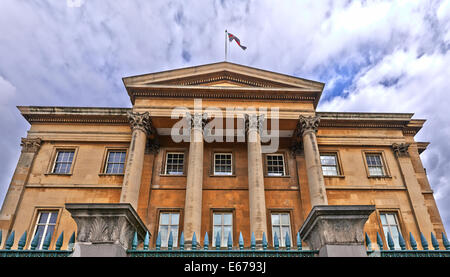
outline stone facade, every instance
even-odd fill
[[[154,247],[162,212],[175,212],[179,214],[178,237],[183,230],[187,239],[195,232],[198,239],[213,232],[213,213],[220,212],[232,213],[232,236],[238,239],[240,231],[248,243],[253,232],[259,242],[265,232],[270,245],[273,238],[272,214],[282,213],[289,215],[289,229],[293,239],[302,227],[314,206],[372,205],[374,209],[363,226],[368,235],[375,238],[377,232],[383,234],[381,215],[388,212],[396,215],[398,228],[406,238],[410,231],[417,238],[422,231],[429,240],[433,231],[441,242],[440,232],[445,232],[420,156],[429,143],[415,141],[414,137],[426,121],[412,118],[412,114],[376,113],[345,113],[317,112],[316,108],[325,84],[317,82],[225,62],[125,78],[124,83],[131,101],[133,108],[19,107],[20,112],[31,125],[27,137],[22,142],[22,152],[0,214],[0,229],[20,233],[26,230],[31,238],[40,211],[57,211],[55,233],[71,233],[78,227],[65,205],[72,203],[129,203],[152,236],[149,240]],[[207,109],[213,107],[223,110],[233,109],[237,118],[242,118],[244,139],[239,141],[236,134],[231,142],[205,142],[203,138],[205,125],[212,119]],[[264,142],[263,122],[270,127],[276,119],[279,123],[279,143],[277,153],[283,157],[284,166],[282,176],[269,174],[267,153],[263,153]],[[110,151],[126,151],[123,173],[107,173],[105,167]],[[190,140],[175,142],[171,136],[171,129],[188,112],[191,118],[186,135]],[[216,153],[231,153],[231,174],[215,175],[214,158]],[[70,169],[63,174],[54,171],[58,150],[74,151]],[[167,156],[169,152],[184,153],[183,170],[177,174],[167,174]],[[324,175],[321,160],[321,154],[335,155],[337,173],[332,176]],[[376,154],[382,163],[382,174],[371,176],[372,165],[367,163],[367,155]],[[267,109],[264,120],[251,110]],[[175,107],[182,108],[179,118],[173,119],[172,112]],[[195,99],[202,99],[202,111],[196,111]],[[234,119],[235,130],[239,120]],[[277,108],[276,116],[270,111]]]

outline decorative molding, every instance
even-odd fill
[[[317,132],[320,121],[320,116],[310,116],[306,117],[302,115],[299,116],[299,121],[297,125],[298,130],[297,134],[305,135],[307,133],[312,132],[316,133]]]
[[[394,143],[393,145],[392,143],[392,148],[397,158],[398,157],[407,157],[409,156],[408,149],[410,145],[411,144],[406,143],[402,143],[398,144],[399,143]]]
[[[41,146],[42,142],[43,141],[39,138],[21,138],[21,142],[20,146],[22,147],[22,153],[37,153]]]
[[[136,113],[129,111],[127,114],[128,119],[130,123],[132,131],[133,130],[140,130],[144,132],[148,135],[153,134],[154,132],[154,128],[153,128],[151,120],[150,115],[148,112],[140,113],[136,112]]]

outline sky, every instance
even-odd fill
[[[415,113],[414,119],[428,119],[423,128],[416,136],[416,140],[431,142],[427,150],[421,155],[446,231],[450,231],[450,120],[448,115],[450,96],[448,92],[450,73],[450,0],[434,1],[298,1],[232,0],[176,1],[47,0],[0,0],[0,144],[0,204],[4,198],[20,154],[20,137],[26,137],[29,125],[16,109],[18,105],[105,107],[132,107],[122,82],[123,77],[224,61],[224,29],[237,36],[248,49],[244,51],[235,44],[230,44],[227,61],[326,83],[318,111]]]

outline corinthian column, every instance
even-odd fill
[[[193,113],[195,115],[187,114],[187,118],[190,129],[190,140],[188,164],[186,192],[185,204],[184,227],[184,233],[186,240],[186,244],[189,248],[192,242],[192,237],[195,231],[197,240],[200,238],[201,226],[202,202],[203,163],[203,130],[206,120],[207,114]]]
[[[9,187],[0,213],[0,229],[9,230],[14,220],[17,209],[19,204],[32,167],[36,155],[40,148],[42,142],[40,138],[22,138],[21,143],[22,151]]]
[[[139,192],[141,183],[141,179],[147,135],[150,135],[152,131],[150,116],[148,112],[140,113],[128,112],[127,116],[130,122],[132,133],[132,137],[130,145],[122,189],[120,201],[122,203],[130,203],[136,211],[138,206]]]
[[[260,134],[264,117],[263,115],[258,116],[253,114],[254,115],[246,115],[247,146],[248,148],[248,175],[249,195],[250,217],[250,232],[254,233],[256,241],[258,245],[262,244],[263,233],[267,233],[266,210],[265,199],[264,184],[263,167]]]
[[[303,143],[306,167],[311,201],[311,206],[313,207],[317,205],[326,205],[328,204],[325,187],[322,169],[320,159],[320,155],[317,142],[316,135],[317,130],[320,120],[319,116],[308,116],[310,117],[299,116],[299,133],[303,139]]]

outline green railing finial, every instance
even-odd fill
[[[297,248],[300,252],[302,249],[302,242],[300,234],[300,232],[298,232],[297,235]]]
[[[217,232],[215,244],[216,248],[216,250],[219,250],[221,246],[221,239],[220,234],[221,233]]]
[[[431,237],[432,245],[434,249],[435,250],[439,250],[439,244],[437,240],[437,239],[433,233],[432,231],[431,233]]]
[[[1,247],[2,239],[2,230],[0,230],[0,245]]]
[[[14,241],[15,231],[12,231],[12,232],[6,241],[5,246],[6,246],[5,249],[7,250],[11,250],[12,245],[13,247]]]
[[[244,242],[243,237],[241,232],[240,231],[239,240],[239,249],[242,250],[243,250],[244,246]]]
[[[390,233],[391,232],[387,232],[387,237],[388,245],[390,250],[395,250],[395,247],[394,242]]]
[[[171,230],[169,235],[168,242],[168,250],[172,250],[173,248],[173,234]]]
[[[43,250],[49,250],[49,248],[51,241],[52,236],[52,232],[47,232],[47,233],[44,240],[43,246]]]
[[[450,250],[450,244],[445,234],[444,233],[443,231],[442,234],[442,238],[444,247],[446,250]]]
[[[160,250],[161,246],[161,235],[159,231],[157,236],[156,243],[156,250]]]
[[[291,244],[290,240],[290,236],[289,236],[288,232],[286,232],[285,241],[286,250],[290,250]]]
[[[265,232],[263,232],[262,245],[263,243],[263,250],[267,250],[268,243],[267,241]]]
[[[274,246],[275,250],[279,250],[279,242],[277,233],[275,231],[274,240]]]
[[[18,250],[23,250],[24,247],[26,243],[27,235],[27,231],[25,231],[19,240],[18,245]]]
[[[401,248],[401,250],[406,250],[406,244],[404,239],[400,231],[399,234],[399,244]]]
[[[383,250],[383,242],[381,238],[381,237],[377,231],[377,242],[379,249],[379,250]]]
[[[232,250],[232,239],[231,232],[229,232],[227,244],[228,250]]]
[[[251,239],[251,250],[255,250],[256,248],[256,239],[254,233],[255,232],[252,232]]]
[[[61,250],[62,245],[63,243],[64,235],[64,231],[62,231],[56,242],[55,246],[55,250]]]
[[[180,242],[180,250],[184,250],[185,243],[184,232],[181,233]]]
[[[365,234],[365,240],[367,248],[369,251],[372,251],[372,244],[370,239],[366,231]]]
[[[420,232],[420,237],[423,250],[429,250],[428,247],[428,243],[424,235]]]
[[[417,250],[417,244],[415,239],[411,232],[409,234],[410,239],[410,243],[412,250]]]
[[[136,250],[137,248],[138,242],[138,238],[137,233],[135,230],[134,235],[132,242],[132,250]]]
[[[71,250],[69,251],[73,250],[73,249],[75,242],[75,232],[73,232],[69,240],[68,246],[68,250]]]
[[[197,243],[196,234],[194,231],[192,239],[192,250],[196,250],[197,248]]]
[[[150,232],[146,231],[146,234],[144,238],[143,246],[143,250],[147,250],[149,249],[150,237],[149,233]]]
[[[204,250],[208,250],[209,246],[209,239],[207,231],[205,234],[204,241]]]
[[[32,240],[30,247],[31,250],[35,250],[38,245],[39,235],[37,232],[36,233],[33,239]]]

